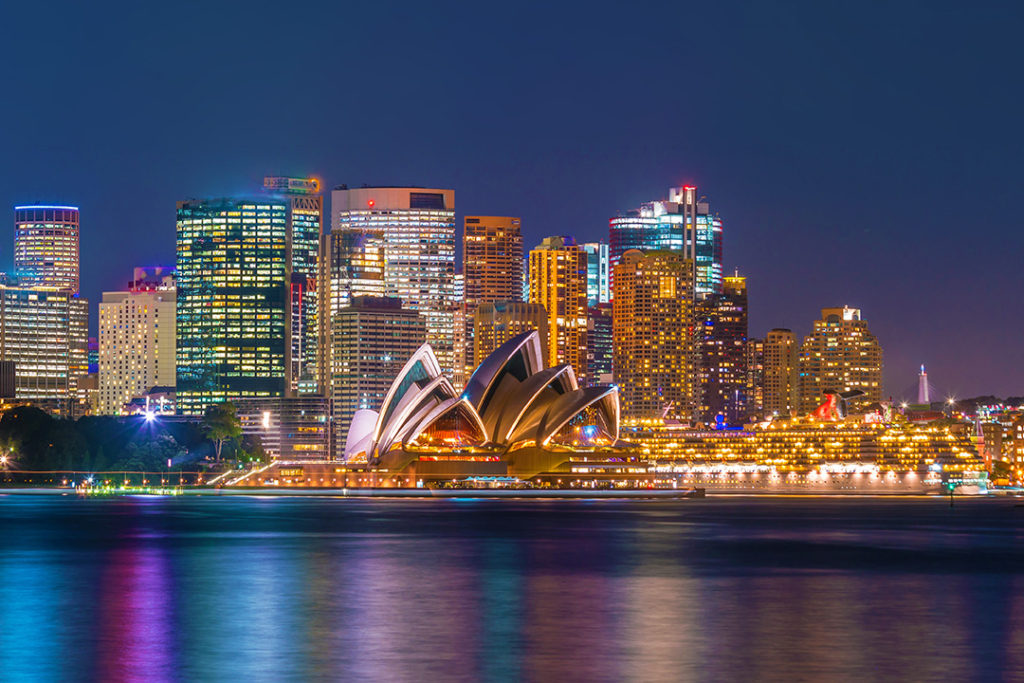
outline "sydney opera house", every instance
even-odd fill
[[[420,346],[395,379],[378,411],[362,410],[354,414],[342,455],[346,463],[362,463],[379,470],[415,473],[417,477],[511,476],[524,479],[564,464],[573,452],[607,450],[618,441],[619,411],[617,388],[608,385],[580,387],[571,365],[545,368],[539,334],[534,331],[516,336],[497,348],[475,371],[460,394],[442,373],[430,345]]]

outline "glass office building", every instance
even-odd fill
[[[179,202],[177,212],[177,408],[181,414],[202,414],[210,403],[239,398],[284,396],[286,392],[286,316],[288,297],[287,235],[289,204],[285,200],[211,199]]]
[[[697,195],[697,188],[692,186],[670,189],[668,201],[655,201],[642,204],[640,208],[628,211],[610,221],[610,255],[612,266],[618,263],[625,252],[631,249],[647,251],[662,250],[679,251],[694,262],[694,284],[695,300],[714,294],[721,294],[723,290],[723,227],[721,219],[710,212],[709,204]]]

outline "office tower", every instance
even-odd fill
[[[679,188],[670,188],[668,200],[646,202],[638,209],[628,211],[610,220],[610,257],[613,268],[628,249],[683,251],[684,257],[695,261],[694,290],[696,299],[722,292],[722,271],[723,255],[722,236],[723,226],[719,217],[711,213],[708,202],[697,195],[697,187],[686,186]]]
[[[650,251],[629,250],[614,268],[612,279],[614,373],[624,416],[643,418],[665,417],[690,419],[694,411],[694,371],[690,340],[691,302],[688,292],[692,276],[692,263],[679,251]]]
[[[580,245],[587,255],[587,290],[588,306],[592,307],[601,304],[608,303],[611,297],[609,278],[610,261],[608,245],[602,242],[591,242]]]
[[[322,237],[324,256],[321,263],[320,288],[320,375],[326,396],[333,395],[332,380],[334,373],[333,347],[331,341],[333,320],[339,311],[349,306],[354,298],[362,296],[383,297],[385,292],[384,275],[385,251],[383,230],[335,230]]]
[[[764,383],[763,396],[764,412],[769,415],[788,417],[801,408],[799,395],[800,379],[798,363],[799,345],[795,335],[790,329],[776,328],[768,332],[764,341]]]
[[[29,205],[15,207],[15,230],[14,263],[15,273],[20,287],[49,287],[78,294],[80,277],[79,252],[79,208],[69,206]]]
[[[462,274],[463,294],[461,300],[456,292],[456,300],[461,302],[457,316],[456,330],[457,360],[462,363],[453,379],[456,386],[461,387],[475,368],[474,357],[474,331],[473,322],[477,307],[483,304],[520,301],[522,296],[523,266],[523,245],[519,218],[502,216],[465,216],[464,224]]]
[[[586,254],[576,243],[572,237],[562,236],[546,237],[529,255],[530,302],[543,305],[548,314],[547,365],[570,364],[582,385],[586,376],[587,331],[588,320],[586,276],[587,272]]]
[[[385,296],[402,300],[403,305],[422,314],[426,325],[428,342],[432,345],[443,370],[450,375],[455,370],[454,347],[454,313],[456,303],[454,293],[455,256],[454,190],[407,187],[366,187],[350,189],[343,185],[332,192],[332,231],[347,230],[379,230],[383,232],[385,245]]]
[[[318,318],[319,314],[317,281],[319,268],[319,253],[323,219],[323,198],[320,192],[320,183],[317,179],[269,176],[264,178],[264,191],[270,196],[287,202],[286,260],[288,292],[285,329],[288,360],[286,367],[287,390],[291,395],[316,393],[319,389],[318,367],[319,337]]]
[[[399,299],[355,296],[349,305],[336,313],[332,326],[332,341],[334,361],[333,394],[333,416],[336,454],[342,452],[353,414],[360,409],[379,410],[389,388],[404,364],[427,339],[426,323],[422,314],[403,307]]]
[[[803,412],[811,412],[822,402],[824,392],[865,391],[864,402],[876,402],[882,400],[882,377],[883,357],[882,350],[875,336],[870,332],[866,321],[862,320],[860,310],[847,307],[822,309],[821,319],[815,321],[812,332],[804,340],[801,346],[799,360],[801,406]]]
[[[473,368],[477,367],[495,350],[508,340],[524,332],[535,330],[539,332],[542,348],[547,349],[548,318],[546,309],[541,304],[516,301],[504,301],[482,304],[475,309],[473,324],[475,331],[473,357]]]
[[[286,396],[288,276],[287,242],[289,202],[263,198],[255,200],[221,199],[179,201],[177,211],[177,346],[176,361],[177,411],[187,415],[202,414],[211,403],[249,397]]]
[[[147,273],[145,269],[136,268],[132,280],[124,291],[104,292],[99,308],[98,340],[99,344],[98,413],[108,415],[126,414],[125,405],[134,398],[141,397],[155,387],[174,387],[176,380],[175,358],[176,340],[176,294],[173,275],[168,268]]]
[[[724,278],[722,293],[709,295],[697,302],[694,328],[696,337],[701,408],[700,419],[707,424],[739,425],[745,421],[747,412],[746,401],[747,370],[746,351],[748,324],[746,278],[738,276]]]
[[[614,383],[613,364],[614,349],[613,342],[613,307],[611,302],[592,304],[588,310],[588,329],[587,374],[588,384],[610,384]]]
[[[764,411],[764,362],[765,340],[755,338],[748,338],[746,349],[746,358],[747,378],[746,382],[747,412],[747,418],[763,416]]]
[[[78,382],[87,372],[88,302],[67,290],[59,290],[49,287],[34,288],[3,286],[0,291],[0,361],[13,361],[15,368],[15,398],[39,402],[62,414],[72,414],[76,408]]]

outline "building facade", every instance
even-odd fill
[[[174,387],[176,380],[176,294],[173,274],[161,273],[154,279],[143,278],[142,269],[136,269],[132,280],[125,291],[104,292],[99,307],[98,337],[99,349],[97,388],[97,410],[102,415],[125,415],[125,406],[131,399],[143,396],[155,386]]]
[[[610,301],[589,306],[588,313],[588,335],[587,372],[588,384],[610,384],[614,382],[613,306]]]
[[[320,244],[323,220],[323,200],[318,179],[269,176],[264,179],[264,189],[269,195],[287,202],[286,235],[286,257],[288,290],[285,331],[288,360],[286,367],[287,390],[290,395],[316,393],[320,388],[320,379],[318,375],[319,331],[318,281]]]
[[[14,262],[15,273],[20,287],[48,287],[78,294],[80,277],[79,224],[79,208],[70,206],[28,205],[15,207],[15,229]]]
[[[764,414],[764,379],[765,339],[748,338],[746,352],[747,378],[746,386],[747,406],[747,418],[759,417]]]
[[[453,373],[456,369],[454,354],[454,325],[456,302],[454,293],[455,251],[454,190],[411,187],[366,187],[351,189],[344,185],[332,191],[332,230],[378,230],[383,233],[385,246],[385,296],[402,300],[404,306],[421,314],[426,324],[427,336],[446,372]]]
[[[320,281],[320,348],[319,353],[320,375],[325,395],[333,396],[333,379],[335,372],[332,339],[333,320],[339,311],[349,306],[354,298],[364,296],[380,298],[384,296],[384,268],[385,258],[384,235],[381,230],[362,230],[354,229],[333,231],[323,235]]]
[[[800,376],[798,363],[799,345],[796,336],[790,329],[776,328],[768,332],[764,341],[764,412],[769,415],[788,417],[800,409]]]
[[[743,424],[747,415],[747,402],[746,398],[747,376],[746,352],[748,323],[746,278],[738,276],[724,278],[722,293],[709,295],[697,302],[694,328],[699,358],[700,419],[707,424],[722,423],[733,426]]]
[[[13,361],[15,398],[43,402],[54,407],[63,414],[72,414],[75,408],[79,379],[87,374],[88,302],[69,291],[46,287],[31,288],[0,286],[0,361]]]
[[[288,356],[288,201],[269,199],[223,199],[179,201],[177,212],[177,300],[176,399],[178,412],[188,415],[201,415],[209,404],[227,400],[286,396]]]
[[[329,401],[326,397],[308,396],[296,396],[260,399],[241,399],[236,401],[237,413],[244,437],[258,438],[263,448],[270,458],[286,461],[323,461],[331,459],[331,438]]]
[[[694,372],[690,338],[692,304],[688,293],[692,276],[692,263],[677,251],[651,251],[630,250],[623,254],[614,270],[612,281],[614,370],[615,382],[619,388],[623,416],[641,418],[667,417],[690,419],[694,412]]]
[[[601,242],[590,242],[581,245],[587,257],[587,290],[588,306],[592,307],[609,302],[611,297],[610,282],[610,257],[608,244]]]
[[[723,279],[723,227],[721,219],[712,213],[708,202],[698,195],[696,186],[669,188],[669,199],[644,203],[640,208],[626,212],[610,220],[610,257],[612,266],[618,263],[624,253],[630,249],[679,251],[695,263],[694,280],[695,299],[722,292]]]
[[[545,308],[540,304],[515,301],[485,303],[477,307],[474,313],[474,328],[477,333],[474,338],[473,367],[479,366],[485,358],[507,341],[523,333],[535,330],[539,333],[542,347],[547,349],[548,317]]]
[[[474,317],[478,306],[498,302],[513,302],[521,300],[523,273],[523,245],[520,219],[516,217],[496,216],[466,216],[464,220],[462,277],[463,287],[462,297],[455,297],[460,302],[456,316],[455,340],[457,361],[460,365],[452,379],[457,388],[463,386],[474,368]]]
[[[552,366],[564,363],[571,365],[581,384],[585,384],[586,368],[588,315],[587,298],[587,255],[571,236],[553,236],[545,239],[529,253],[529,302],[543,305],[548,314],[547,351],[547,364]]]
[[[404,308],[398,299],[357,296],[352,299],[350,305],[339,310],[334,318],[332,326],[332,341],[334,362],[332,388],[332,416],[336,450],[343,448],[352,418],[357,410],[378,410],[394,378],[406,361],[428,338],[424,316],[416,311]]]
[[[882,400],[882,381],[883,359],[882,349],[874,335],[870,332],[866,321],[862,320],[860,310],[847,307],[822,309],[821,319],[815,321],[812,332],[804,340],[801,346],[799,360],[801,408],[803,412],[811,412],[822,402],[824,393],[860,390],[865,393],[864,402],[877,402]]]

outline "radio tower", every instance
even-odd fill
[[[930,404],[929,390],[926,370],[924,365],[922,363],[920,370],[919,378],[918,395],[917,403],[920,404],[926,405]]]

